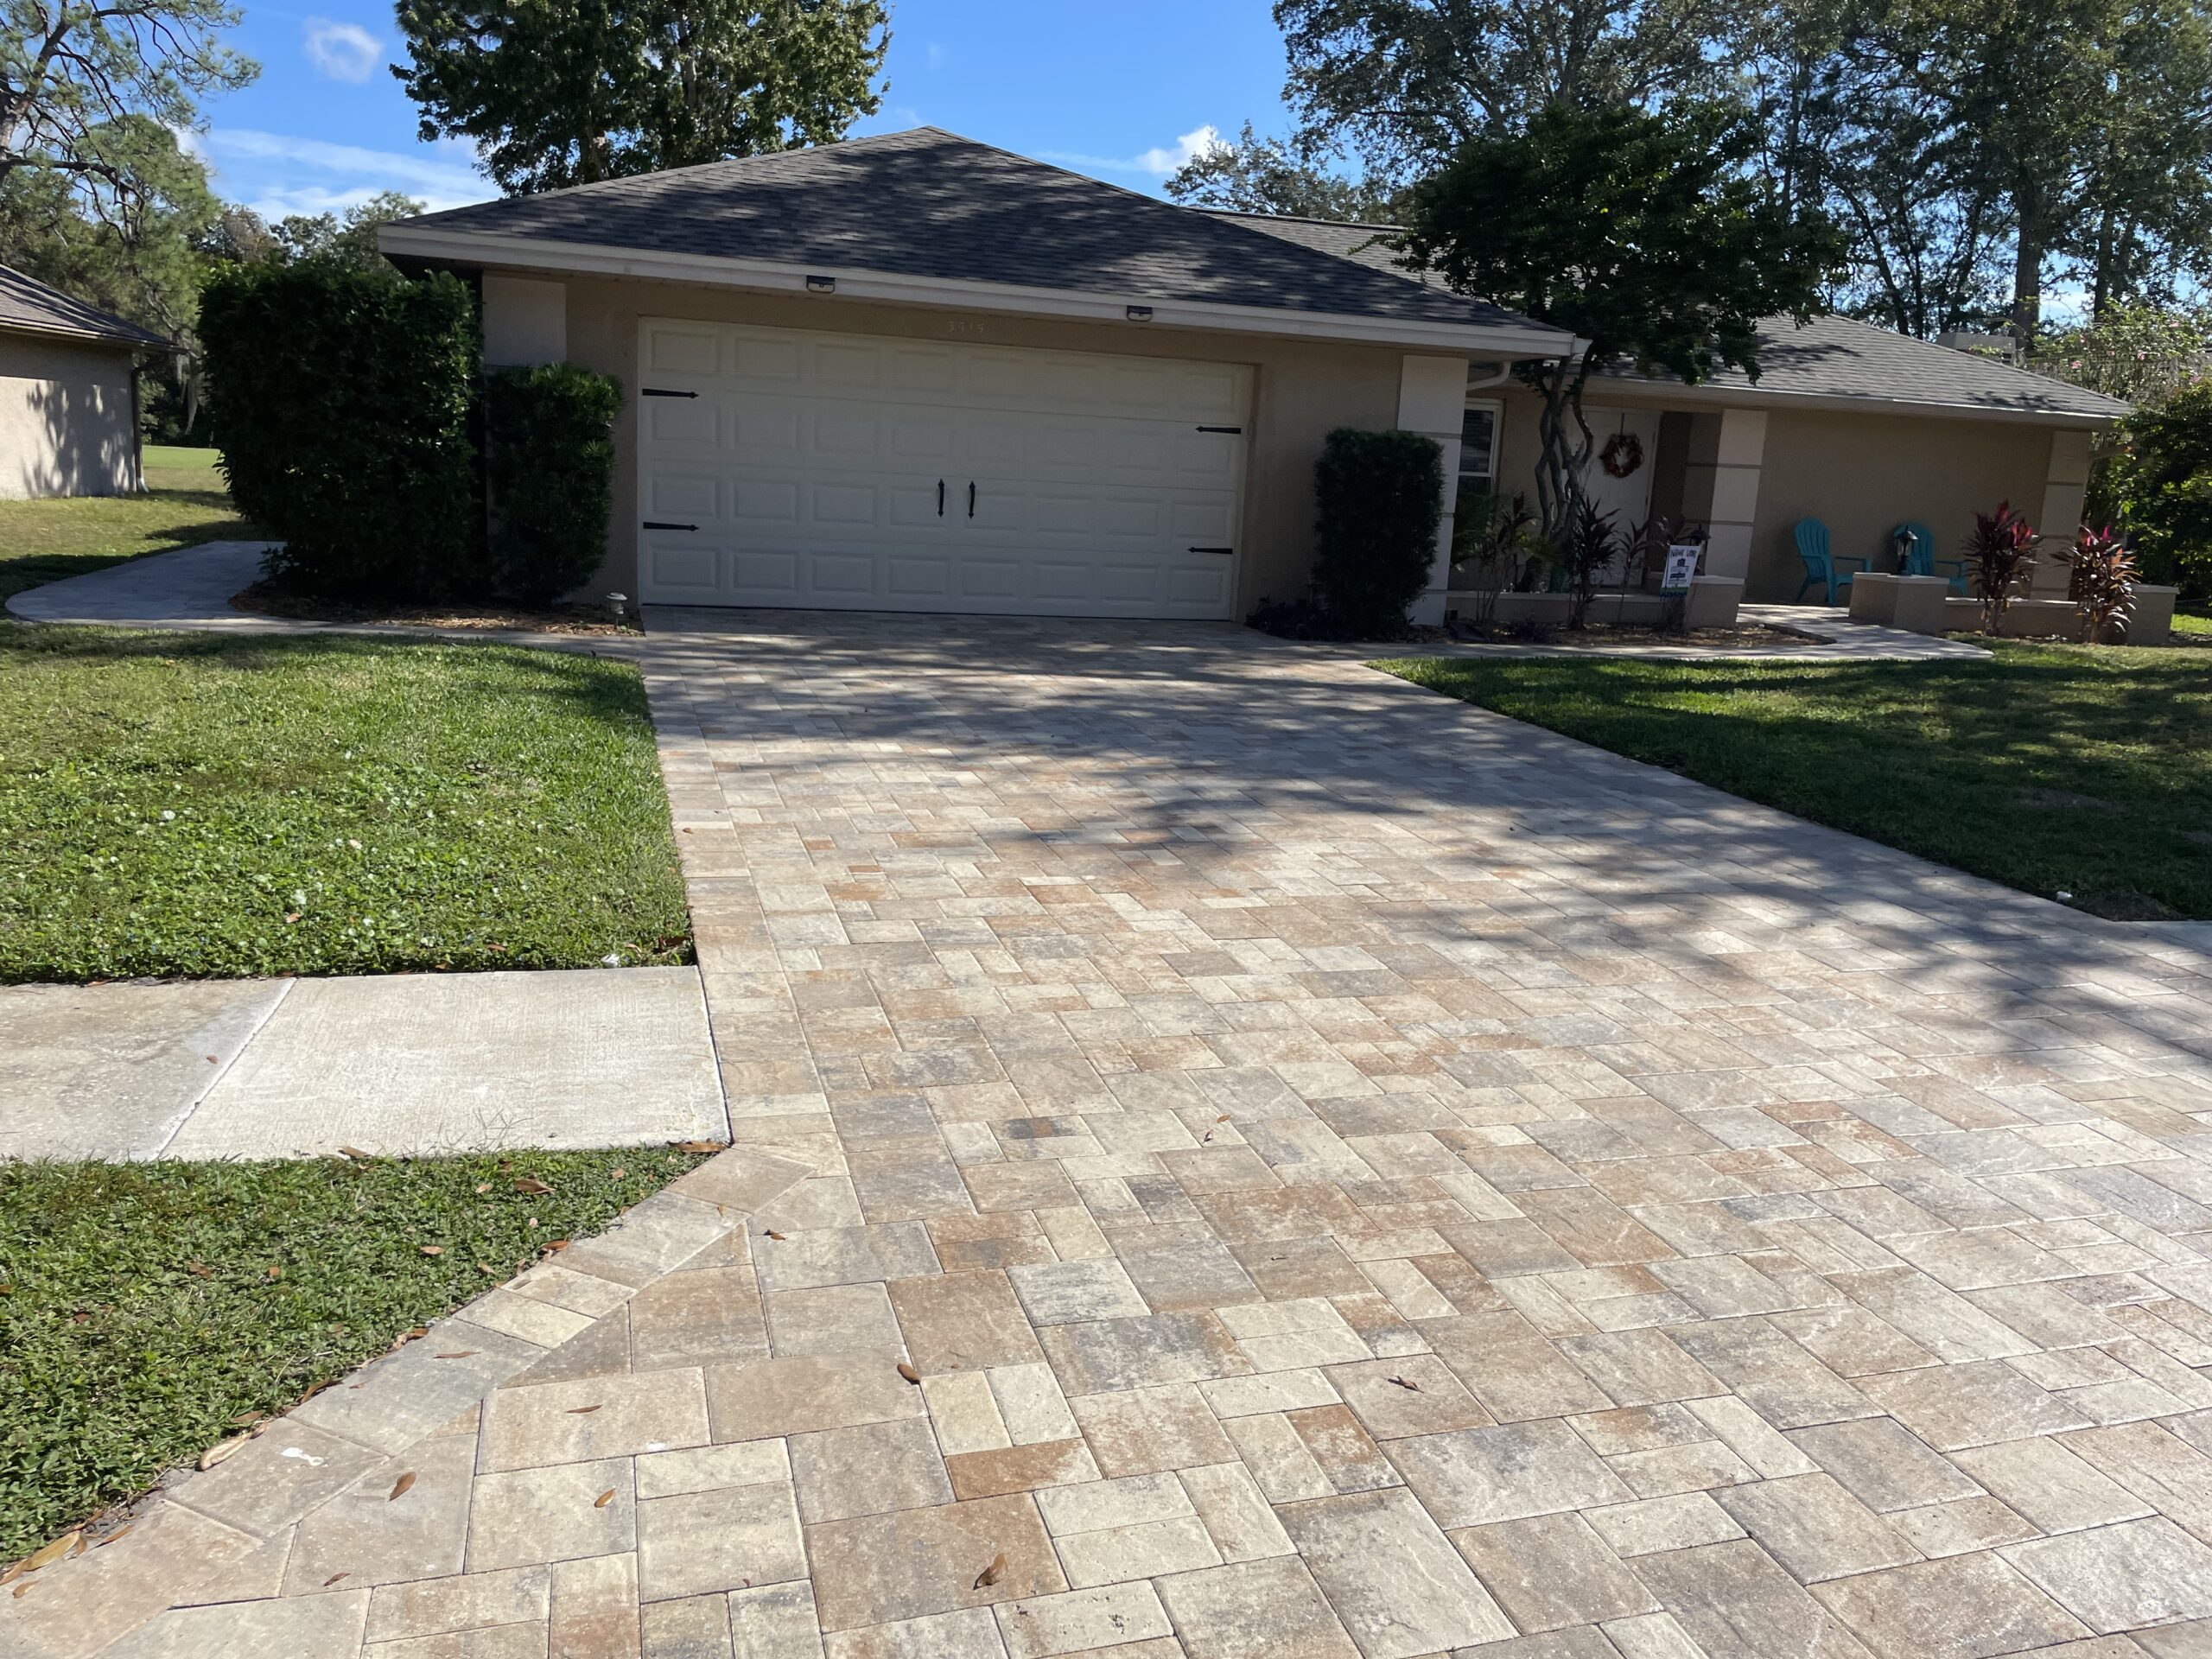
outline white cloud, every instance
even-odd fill
[[[1089,170],[1166,177],[1197,158],[1224,146],[1217,129],[1209,123],[1178,137],[1173,147],[1154,147],[1130,157],[1116,158],[1048,150],[1039,152],[1046,160]]]
[[[248,129],[217,127],[196,137],[198,151],[213,165],[223,194],[267,216],[337,212],[382,190],[395,190],[426,202],[431,210],[481,201],[498,194],[475,166],[475,150],[465,142],[450,140],[403,152],[379,150]]]
[[[304,49],[308,59],[321,73],[334,79],[358,84],[367,82],[384,56],[384,42],[358,24],[312,16],[304,24]]]

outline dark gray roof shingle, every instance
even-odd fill
[[[941,131],[922,130],[631,177],[448,210],[403,222],[406,226],[800,265],[1399,321],[1543,331],[1511,313],[1475,299],[1416,287],[1391,274],[1265,235],[1229,219],[1182,207]]]
[[[0,329],[85,340],[107,340],[126,345],[169,349],[169,343],[158,334],[94,308],[56,289],[4,266],[0,266]]]
[[[1826,315],[1800,326],[1787,317],[1773,318],[1761,327],[1759,393],[1848,398],[1870,402],[2110,420],[2129,412],[2125,402],[2005,364],[1838,315]],[[1396,253],[1379,239],[1393,234],[1392,227],[1222,213],[1218,216],[1433,287],[1434,276],[1404,270]],[[1755,385],[1740,370],[1727,369],[1704,384],[1715,388],[1750,391]],[[1670,377],[1640,374],[1624,365],[1603,371],[1612,378],[1661,382]]]

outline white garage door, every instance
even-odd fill
[[[1250,371],[1246,366],[646,319],[640,346],[641,598],[657,603],[1096,616],[1219,618],[1231,615]]]

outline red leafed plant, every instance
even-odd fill
[[[2063,556],[2072,568],[2069,593],[2083,616],[2085,639],[2091,644],[2110,643],[2125,634],[2132,614],[2139,574],[2133,554],[2119,534],[2108,526],[2100,531],[2082,525],[2071,549]]]
[[[2023,516],[2013,512],[2007,502],[2000,502],[1993,514],[1975,513],[1975,529],[1966,543],[1967,563],[1981,601],[1984,632],[1993,636],[1999,634],[2005,609],[2012,596],[2012,588],[2031,566],[2040,537]]]

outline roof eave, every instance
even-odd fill
[[[1752,386],[1695,385],[1625,376],[1606,376],[1592,379],[1588,393],[1611,401],[1617,394],[1634,400],[1668,404],[1692,404],[1864,414],[1890,412],[1938,418],[1979,419],[2073,429],[2105,429],[2117,424],[2127,411],[2101,412],[1833,393],[1803,393]]]
[[[111,347],[117,350],[175,354],[181,350],[172,342],[152,336],[146,337],[76,328],[61,325],[44,326],[12,317],[0,320],[0,332],[48,341]]]
[[[772,292],[805,293],[809,276],[835,277],[837,298],[1116,323],[1120,325],[1298,337],[1524,359],[1558,357],[1573,343],[1567,334],[1535,325],[1459,323],[1171,299],[1138,292],[1085,291],[906,275],[829,265],[797,265],[715,256],[675,253],[477,232],[454,231],[400,222],[379,227],[378,245],[385,254],[437,263],[582,275],[624,276]],[[1131,325],[1126,313],[1131,305],[1150,308],[1149,322]]]

